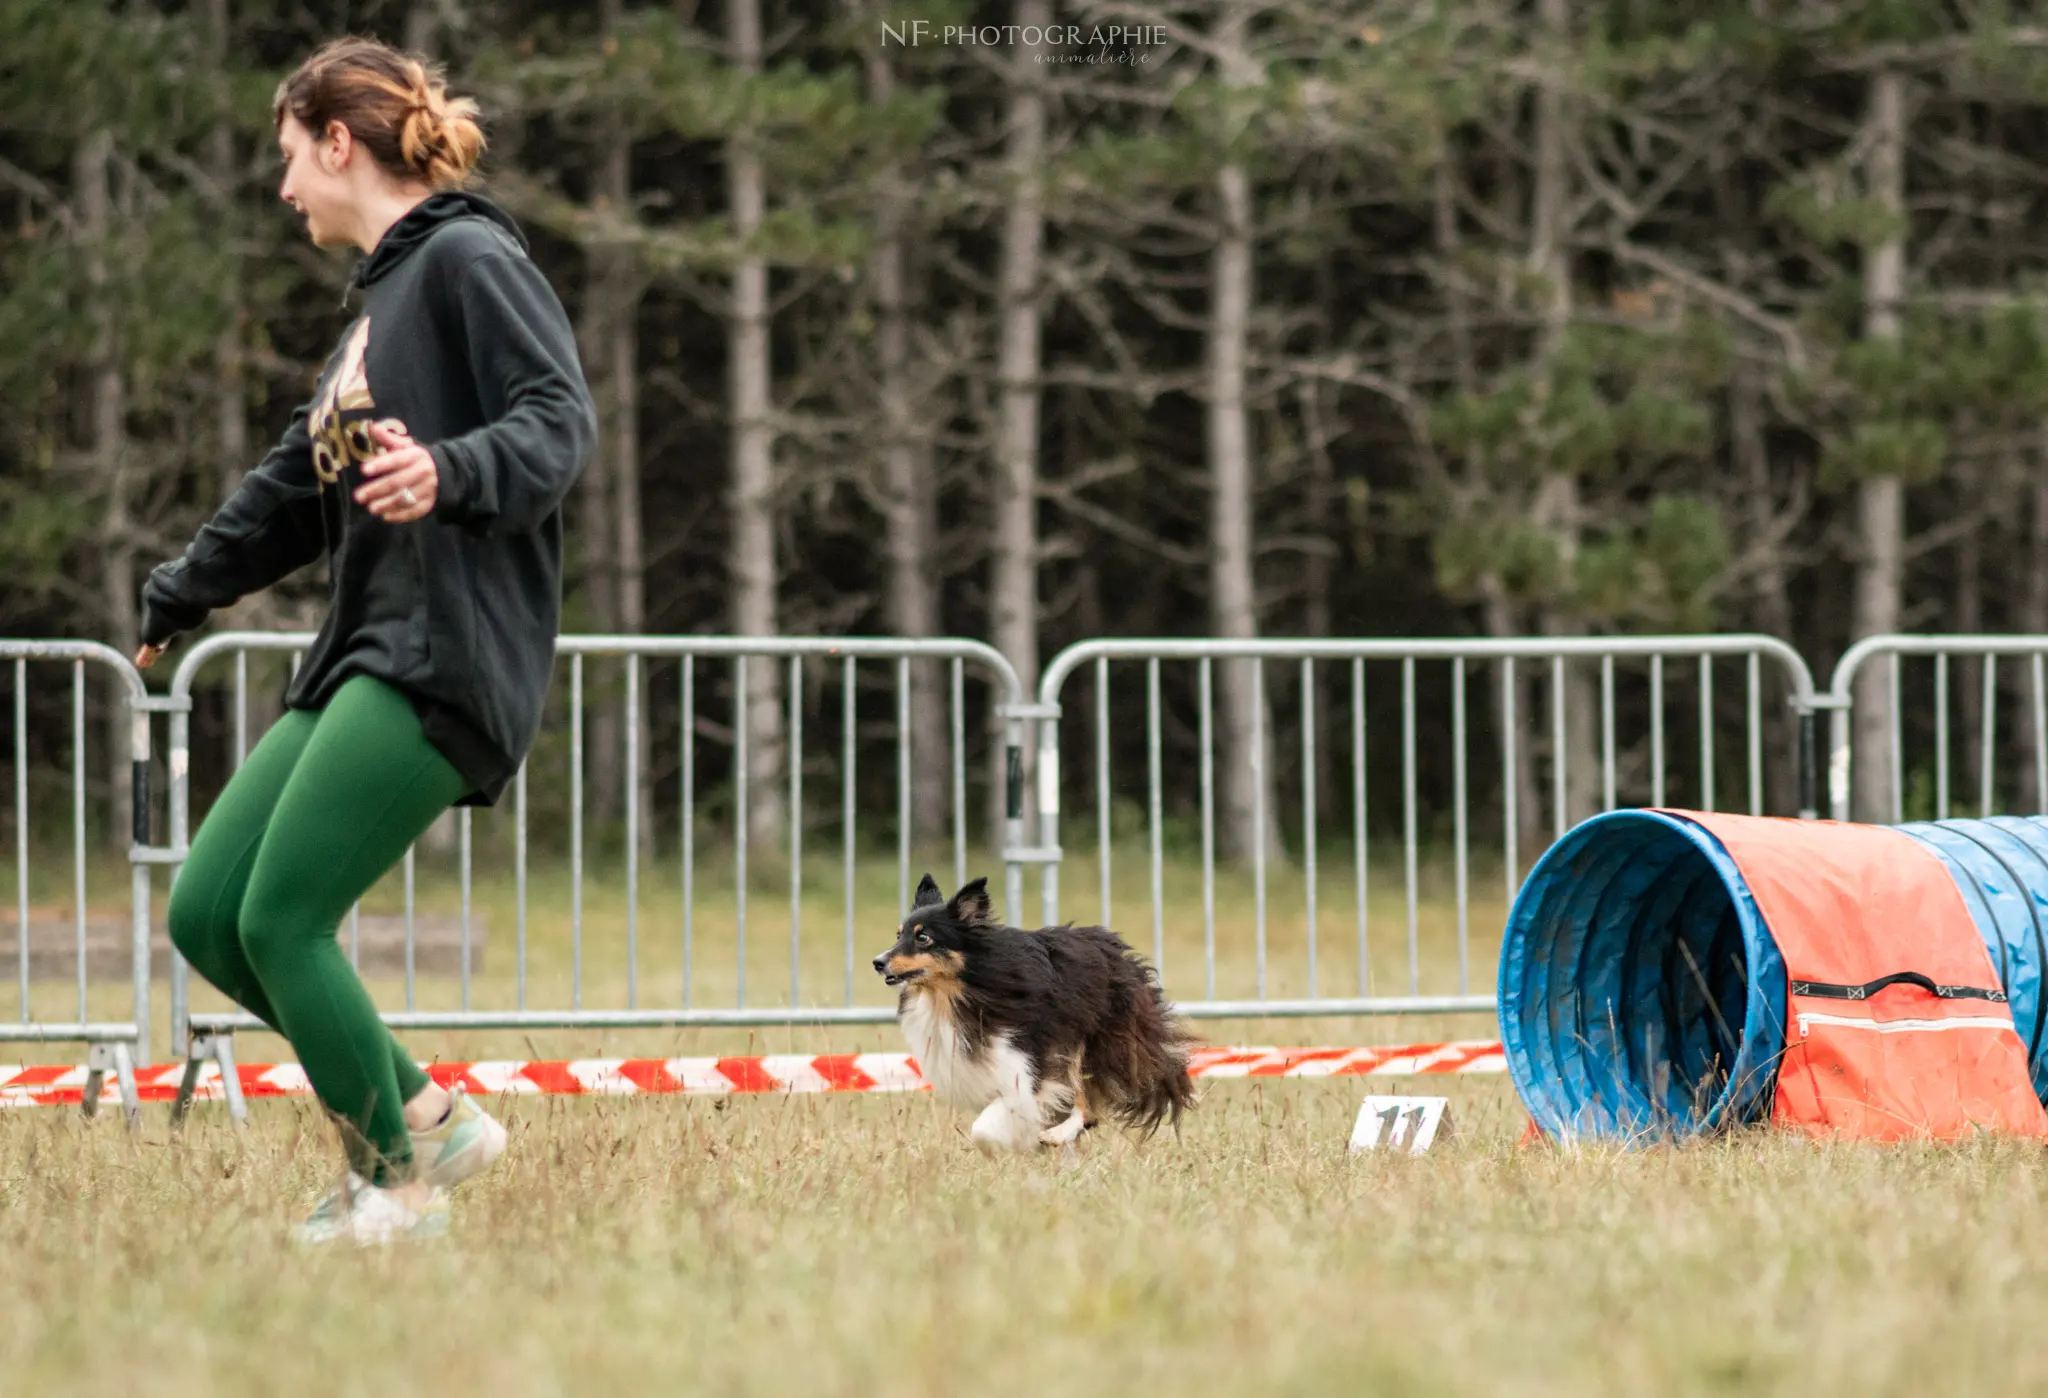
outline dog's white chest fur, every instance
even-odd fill
[[[911,994],[899,1017],[911,1050],[923,1074],[941,1100],[963,1109],[980,1109],[1001,1097],[1028,1098],[1037,1086],[1028,1058],[1014,1047],[1006,1034],[987,1037],[974,1052],[969,1054],[951,1017],[935,1014],[931,995]]]

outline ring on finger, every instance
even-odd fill
[[[410,487],[403,487],[399,496],[407,507],[415,507],[418,503],[417,498]]]

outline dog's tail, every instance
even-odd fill
[[[1114,963],[1114,1010],[1085,1047],[1083,1065],[1089,1095],[1120,1122],[1148,1137],[1165,1121],[1177,1127],[1181,1114],[1195,1103],[1194,1085],[1189,1075],[1189,1056],[1196,1039],[1165,999],[1153,968],[1133,954],[1118,940]]]

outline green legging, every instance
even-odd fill
[[[341,1123],[350,1158],[358,1173],[382,1185],[409,1176],[412,1152],[401,1108],[430,1082],[390,1033],[336,939],[338,922],[437,816],[471,788],[423,734],[415,709],[402,693],[378,679],[359,675],[346,681],[322,711],[288,710],[248,755],[202,822],[172,891],[168,917],[171,941],[206,979],[290,1041],[320,1100]]]

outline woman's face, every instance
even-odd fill
[[[308,238],[318,247],[340,246],[351,241],[349,231],[356,199],[355,183],[349,178],[353,141],[346,127],[333,122],[325,136],[317,138],[294,117],[287,115],[278,129],[278,140],[284,163],[284,172],[279,191],[280,197],[304,217]]]

